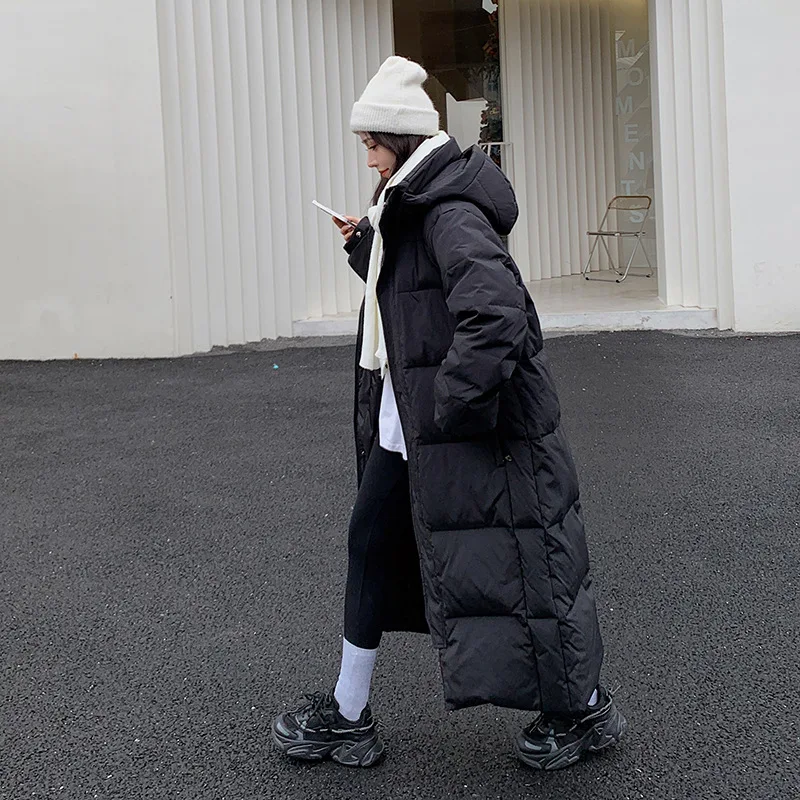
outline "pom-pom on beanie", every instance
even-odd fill
[[[428,76],[422,66],[403,57],[392,56],[387,59],[369,82],[359,100],[354,104],[351,116],[350,127],[353,132],[376,132],[432,136],[439,132],[439,115],[422,85]]]

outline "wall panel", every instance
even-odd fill
[[[730,278],[730,219],[724,74],[723,32],[720,0],[650,0],[651,41],[654,53],[654,153],[657,172],[659,260],[663,267],[659,272],[659,293],[667,304],[718,309],[720,327],[727,328],[733,324],[733,306]]]
[[[615,192],[615,160],[612,14],[609,0],[505,0],[501,5],[504,34],[504,119],[512,146],[513,182],[518,196],[521,221],[511,240],[525,281],[579,274],[589,253],[586,231],[595,226],[608,200]],[[595,269],[605,266],[605,258],[595,260]]]
[[[162,98],[167,169],[176,353],[203,351],[215,346],[292,335],[293,321],[350,312],[358,307],[363,290],[347,266],[334,225],[310,206],[313,198],[355,215],[365,211],[372,183],[356,138],[347,130],[351,105],[392,47],[391,0],[157,0]]]

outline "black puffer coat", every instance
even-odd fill
[[[429,631],[440,656],[445,699],[451,709],[485,703],[539,711],[563,717],[581,713],[598,681],[603,652],[591,583],[575,467],[560,421],[560,412],[534,305],[502,240],[517,219],[517,206],[512,188],[500,170],[477,147],[462,153],[453,139],[430,156],[404,181],[389,192],[380,225],[384,241],[384,261],[377,289],[398,408],[409,455],[410,509],[394,521],[391,598],[383,629]],[[356,364],[355,426],[359,480],[376,437],[381,385],[380,375]],[[346,246],[353,269],[365,280],[373,232],[364,218]]]

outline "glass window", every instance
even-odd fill
[[[480,142],[498,164],[502,161],[502,146],[489,147],[490,143],[503,143],[500,67],[500,46],[497,3],[486,0],[404,0],[393,4],[395,52],[422,64],[430,75],[426,88],[440,114],[442,128],[452,135],[463,149]]]
[[[614,7],[616,77],[615,108],[615,135],[617,146],[617,192],[622,195],[645,195],[655,199],[652,116],[651,111],[651,87],[648,6],[647,0],[615,0]],[[655,265],[656,234],[654,209],[650,210],[642,243]],[[637,230],[642,221],[642,212],[628,212],[619,215],[618,223],[621,230]],[[620,256],[627,261],[633,242],[629,239],[620,243]]]

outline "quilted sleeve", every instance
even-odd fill
[[[434,386],[435,410],[434,422],[447,434],[468,435],[491,431],[497,424],[500,386],[511,377],[522,352],[527,329],[524,292],[517,279],[513,263],[497,234],[482,214],[467,204],[459,204],[436,212],[435,220],[428,230],[428,243],[441,271],[447,306],[456,320],[453,342],[436,376]]]

